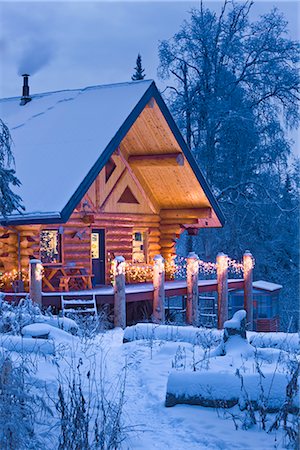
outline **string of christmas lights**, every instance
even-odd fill
[[[131,283],[148,282],[152,281],[153,275],[153,268],[152,264],[138,264],[126,262],[125,268],[126,280],[127,283]],[[185,257],[178,256],[174,257],[170,256],[165,262],[165,275],[167,280],[182,279],[186,278],[187,263]],[[217,268],[217,263],[213,262],[207,262],[199,259],[199,272],[206,276],[212,275],[216,274]],[[229,257],[227,257],[227,266],[230,273],[237,275],[243,274],[244,270],[243,263]],[[255,262],[252,256],[252,267],[254,267]]]
[[[21,273],[21,278],[19,271],[16,269],[12,269],[11,271],[5,272],[0,272],[0,288],[11,288],[13,282],[14,282],[21,279],[25,284],[29,282],[29,273],[27,269],[22,268]]]

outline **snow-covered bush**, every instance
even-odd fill
[[[36,435],[35,426],[37,422],[37,417],[41,418],[42,414],[49,414],[50,410],[46,406],[42,397],[33,392],[28,366],[22,359],[20,365],[13,364],[7,353],[2,352],[0,355],[0,445],[1,450],[9,450],[38,449],[44,447]]]
[[[18,305],[13,304],[3,300],[3,296],[0,300],[0,333],[20,334],[21,329],[28,324],[36,322],[38,317],[40,317],[42,314],[40,307],[36,304],[28,297],[21,299]],[[50,311],[46,313],[50,316]]]
[[[78,330],[78,326],[75,321],[69,318],[56,316],[52,315],[50,308],[45,311],[43,311],[39,305],[35,303],[28,297],[20,300],[18,304],[10,303],[4,300],[2,295],[0,298],[0,333],[7,334],[7,333],[11,334],[20,335],[23,327],[35,323],[46,323],[57,328],[60,328],[72,334],[77,334]]]
[[[66,377],[66,374],[60,376],[58,391],[58,399],[54,406],[58,412],[59,434],[59,450],[70,450],[77,449],[86,450],[91,449],[112,450],[119,449],[121,443],[126,437],[127,431],[123,424],[122,419],[124,400],[126,376],[126,370],[113,387],[106,377],[105,369],[102,362],[99,377],[96,376],[95,369],[90,369],[86,373],[82,367],[83,365],[81,358],[76,367],[72,367],[72,369]]]
[[[68,314],[68,318],[65,318],[65,320],[72,320],[76,323],[78,328],[77,333],[78,337],[82,340],[87,342],[92,340],[99,334],[111,328],[111,323],[109,320],[107,312],[105,309],[99,310],[97,315],[91,314],[84,314],[72,313]]]

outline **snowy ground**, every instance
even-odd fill
[[[58,330],[51,333],[56,347],[56,356],[34,354],[32,382],[40,388],[45,386],[49,398],[53,400],[57,397],[58,379],[68,376],[79,361],[83,361],[80,370],[83,375],[93,368],[96,379],[105,375],[107,385],[116,386],[124,374],[124,367],[126,367],[124,419],[126,426],[132,427],[122,448],[127,449],[171,449],[175,450],[190,449],[257,449],[286,448],[281,432],[267,434],[257,426],[247,430],[235,429],[234,423],[224,410],[186,405],[180,405],[170,408],[165,407],[166,388],[169,373],[174,370],[181,371],[188,369],[195,359],[199,361],[204,354],[200,347],[195,347],[190,343],[149,339],[137,340],[123,344],[123,330],[116,329],[97,335],[92,341],[80,339]],[[55,437],[55,420],[52,419],[53,433],[45,433],[45,448],[56,448]],[[18,361],[21,354],[12,352],[13,360]],[[40,426],[40,430],[47,430],[47,427]]]

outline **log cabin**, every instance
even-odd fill
[[[17,176],[23,184],[14,191],[21,196],[26,210],[22,213],[15,212],[5,217],[0,217],[0,270],[6,290],[13,279],[15,283],[26,283],[30,259],[40,259],[47,270],[56,275],[62,267],[79,267],[91,277],[93,287],[110,283],[110,261],[117,255],[123,255],[127,262],[137,266],[149,264],[157,253],[169,261],[174,256],[176,240],[185,229],[190,234],[195,234],[199,228],[223,227],[224,217],[201,171],[197,165],[154,82],[147,80],[29,95],[28,76],[24,75],[23,96],[0,100],[0,117],[8,127],[12,137]],[[52,276],[49,282],[43,286],[44,290],[59,288],[59,280]]]

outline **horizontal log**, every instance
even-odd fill
[[[107,228],[106,231],[106,236],[115,235],[126,235],[131,234],[131,227],[118,227],[114,228]]]
[[[132,252],[121,252],[116,250],[115,252],[111,252],[109,253],[114,253],[115,256],[123,256],[126,260],[130,260],[131,262],[132,258]]]
[[[140,213],[142,214],[134,213],[110,213],[106,212],[95,216],[95,220],[96,222],[100,221],[104,221],[117,220],[118,222],[122,222],[134,221],[132,222],[143,220],[151,222],[158,222],[159,220],[159,215],[157,214],[146,214]]]
[[[75,245],[75,244],[73,245],[64,245],[63,250],[64,253],[69,253],[78,251],[81,252],[90,252],[90,245],[86,246],[84,246],[79,244]]]
[[[121,239],[119,240],[106,240],[106,247],[109,248],[113,247],[118,248],[132,248],[132,240],[128,239]]]
[[[29,247],[30,244],[28,240],[26,239],[22,239],[21,243],[20,241],[20,246],[21,248],[25,248]]]
[[[160,153],[158,154],[147,154],[133,155],[129,156],[128,161],[131,167],[154,167],[177,166],[184,166],[184,157],[182,153]]]
[[[171,232],[171,233],[175,232],[175,233],[179,232],[181,228],[179,224],[175,223],[177,224],[161,224],[160,229],[161,233]]]
[[[154,240],[149,240],[148,238],[148,246],[158,244],[160,242],[160,238],[159,237]]]
[[[156,244],[149,244],[148,247],[148,251],[152,251],[156,249],[159,250],[161,246],[159,243],[154,243]]]
[[[160,248],[162,252],[165,251],[171,251],[175,248],[175,244],[173,245],[165,245],[160,247],[162,248]]]
[[[33,252],[33,250],[29,248],[25,248],[27,249],[21,249],[20,254],[22,256],[31,256]]]
[[[25,238],[29,237],[38,239],[40,238],[40,234],[39,232],[29,231],[20,231],[20,236],[22,238],[20,239]]]
[[[212,213],[212,212],[211,208],[210,208],[204,207],[206,208],[198,208],[176,209],[162,209],[160,212],[160,217],[163,219],[171,219],[176,218],[180,219],[187,218],[210,218]]]
[[[17,236],[18,235],[14,235],[10,234],[9,237],[5,238],[4,237],[1,241],[1,243],[17,244],[18,241]]]
[[[165,225],[172,225],[176,224],[180,226],[187,224],[196,224],[198,223],[198,219],[190,218],[170,218],[166,219],[163,219],[161,222],[161,227],[163,227]]]
[[[75,239],[69,240],[69,239],[63,241],[63,248],[71,247],[74,246],[78,246],[88,248],[90,247],[91,243],[90,239],[87,241],[83,241],[79,239]]]
[[[160,230],[158,228],[155,230],[150,230],[149,233],[149,237],[159,237],[160,235]]]
[[[132,253],[132,244],[123,245],[111,244],[110,245],[106,245],[106,250],[110,252],[120,252],[131,251]]]

